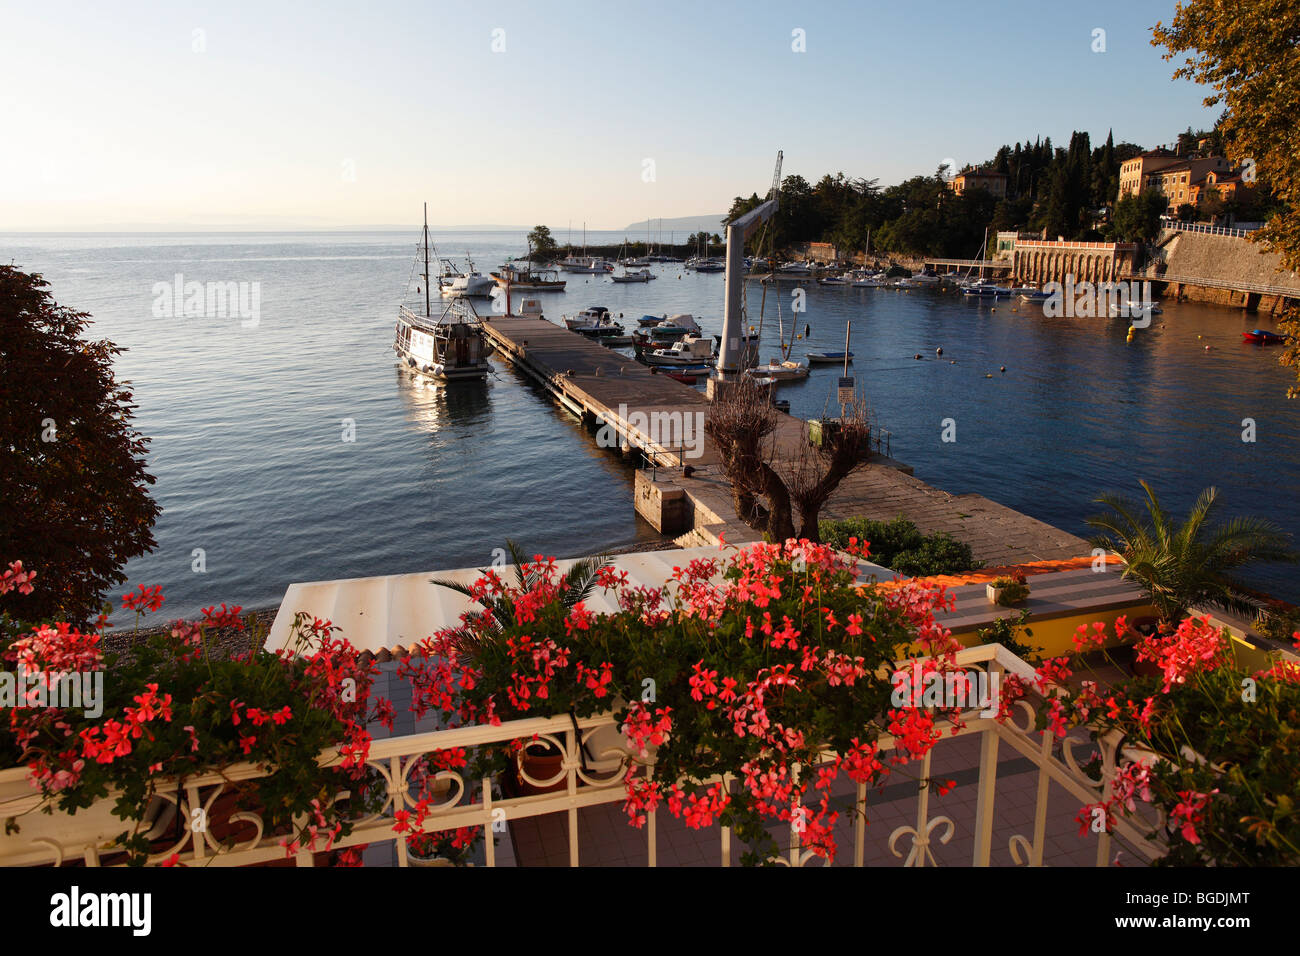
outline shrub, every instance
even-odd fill
[[[508,621],[479,613],[419,644],[397,673],[412,680],[416,717],[436,709],[450,727],[565,714],[580,718],[611,710],[634,760],[624,776],[629,824],[640,827],[659,804],[694,829],[722,822],[748,847],[743,863],[770,863],[778,849],[773,833],[798,826],[801,847],[832,861],[836,851],[832,827],[843,812],[853,813],[853,797],[832,803],[831,787],[841,773],[856,783],[879,785],[928,752],[939,737],[938,718],[960,719],[960,712],[895,704],[896,663],[916,645],[930,656],[916,666],[939,673],[952,669],[957,643],[934,620],[934,609],[951,607],[940,589],[914,584],[888,591],[856,584],[855,563],[829,548],[806,540],[744,546],[726,558],[700,558],[675,571],[664,588],[630,587],[625,573],[608,566],[597,571],[596,584],[621,610],[602,616],[563,599],[568,588],[553,560],[538,555],[524,570],[523,585],[512,585],[490,570],[472,586],[482,605],[514,608]],[[509,750],[479,753],[474,773],[506,770],[526,739]],[[896,738],[896,749],[886,754],[876,741],[886,732]],[[715,780],[723,773],[735,775],[738,785],[726,791]],[[942,796],[953,784],[930,779]]]
[[[840,549],[848,548],[851,537],[869,543],[870,560],[904,575],[916,577],[943,574],[958,574],[978,569],[983,563],[975,560],[969,546],[942,532],[926,536],[909,519],[899,516],[887,523],[858,517],[820,522],[819,532],[823,542]]]

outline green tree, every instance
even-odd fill
[[[1149,242],[1159,234],[1161,217],[1168,208],[1164,197],[1158,190],[1151,189],[1144,192],[1137,196],[1125,196],[1117,202],[1113,214],[1114,233],[1117,240],[1123,242]]]
[[[1208,106],[1222,104],[1225,108],[1215,129],[1230,159],[1254,158],[1260,176],[1282,205],[1265,227],[1251,237],[1281,255],[1283,269],[1300,270],[1300,151],[1296,147],[1296,118],[1300,111],[1300,6],[1280,0],[1242,0],[1227,10],[1219,0],[1187,0],[1179,3],[1169,26],[1159,21],[1153,29],[1152,45],[1165,48],[1164,59],[1186,56],[1173,75],[1214,89],[1203,101]],[[1290,310],[1282,320],[1282,328],[1293,337],[1280,358],[1283,364],[1300,370],[1300,310]],[[1300,385],[1292,385],[1287,395],[1300,398]]]
[[[558,245],[547,225],[536,225],[528,234],[527,240],[530,246],[532,258],[542,262],[549,262],[558,256]]]
[[[1087,521],[1102,531],[1090,543],[1119,553],[1126,563],[1123,574],[1146,590],[1163,621],[1175,624],[1191,607],[1200,604],[1241,611],[1256,611],[1258,607],[1234,572],[1256,561],[1298,561],[1300,555],[1289,547],[1291,537],[1267,520],[1251,517],[1239,517],[1211,525],[1219,511],[1219,494],[1213,487],[1204,490],[1185,519],[1180,524],[1164,510],[1152,488],[1144,481],[1140,482],[1146,494],[1145,515],[1137,503],[1120,495],[1103,494],[1096,500],[1109,510]]]
[[[113,358],[123,350],[106,340],[92,341],[84,336],[90,315],[55,304],[40,274],[27,274],[11,266],[0,266],[0,476],[0,564],[22,559],[26,568],[37,571],[34,592],[16,603],[17,591],[0,598],[0,609],[26,620],[62,620],[82,625],[96,615],[109,588],[124,581],[123,565],[156,545],[151,530],[160,510],[147,489],[156,480],[144,470],[148,442],[134,427],[132,393],[114,375]]]

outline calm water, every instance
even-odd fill
[[[631,468],[593,444],[573,419],[501,362],[485,384],[425,389],[398,372],[390,346],[396,308],[407,290],[417,236],[391,233],[164,236],[0,236],[0,258],[45,275],[59,301],[95,315],[94,333],[126,347],[119,373],[135,385],[138,427],[153,440],[149,460],[163,512],[155,531],[158,548],[128,565],[130,583],[161,583],[172,615],[190,614],[210,602],[273,605],[291,582],[486,564],[507,536],[532,549],[568,556],[656,537],[633,513]],[[1127,345],[1124,320],[1046,319],[1025,307],[968,303],[952,293],[811,287],[797,325],[816,350],[841,349],[847,320],[852,322],[854,370],[899,458],[914,466],[917,476],[952,493],[976,492],[1080,535],[1099,490],[1141,493],[1137,478],[1152,480],[1168,508],[1185,509],[1204,485],[1219,485],[1232,512],[1268,515],[1290,532],[1300,533],[1300,408],[1284,399],[1289,376],[1272,351],[1241,344],[1240,331],[1270,322],[1217,306],[1171,305]],[[664,265],[649,285],[616,285],[601,277],[569,276],[569,292],[543,297],[550,318],[596,303],[628,316],[691,311],[708,331],[720,332],[723,278]],[[154,283],[184,280],[260,283],[260,322],[246,329],[237,318],[155,318]],[[471,254],[485,273],[524,248],[522,234],[468,233],[434,237],[444,255]],[[832,400],[838,369],[823,367],[802,383],[781,387],[797,416],[814,417]],[[1271,567],[1251,574],[1251,582],[1297,602],[1300,596],[1295,569]],[[764,318],[764,358],[776,351],[776,308],[770,291]],[[758,324],[760,287],[749,285],[750,322]],[[1241,441],[1244,418],[1256,420],[1257,442]],[[945,418],[956,421],[956,442],[940,441]],[[206,574],[191,571],[196,548],[205,551]],[[355,442],[343,441],[345,418],[355,421]],[[791,317],[788,287],[781,303],[787,333]],[[588,234],[594,244],[622,237]]]

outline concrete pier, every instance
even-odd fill
[[[637,473],[633,498],[638,512],[656,528],[684,547],[758,540],[762,536],[737,516],[730,487],[711,443],[702,432],[710,404],[702,393],[557,325],[536,318],[492,317],[484,321],[486,333],[500,354],[544,387],[593,430],[601,445],[639,450],[649,465]],[[821,511],[822,518],[866,517],[885,521],[903,514],[925,533],[943,531],[970,545],[976,558],[992,566],[1076,557],[1090,553],[1086,541],[976,494],[952,495],[911,476],[911,469],[885,456],[873,455],[866,467],[847,477]],[[774,467],[793,459],[807,439],[807,423],[778,412]]]

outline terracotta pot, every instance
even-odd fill
[[[560,774],[564,759],[564,754],[548,747],[544,749],[545,745],[534,742],[525,745],[519,759],[523,772],[534,780],[546,781]],[[525,795],[558,792],[564,791],[567,787],[567,782],[564,776],[554,783],[544,786],[531,783],[518,771],[516,776],[520,792]]]

